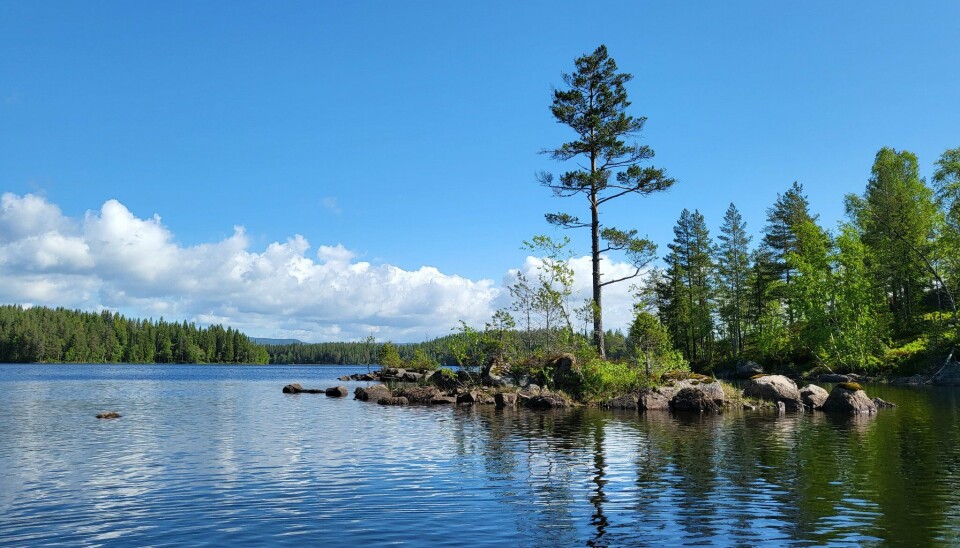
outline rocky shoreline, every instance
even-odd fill
[[[849,376],[829,376],[823,382],[838,382],[830,392],[815,384],[798,387],[795,381],[782,375],[755,374],[745,381],[740,389],[714,378],[690,373],[676,374],[662,385],[620,395],[597,404],[601,407],[624,410],[721,413],[726,409],[739,408],[754,410],[766,408],[780,412],[800,412],[813,411],[847,415],[872,414],[895,405],[878,398],[870,398],[859,384]],[[475,377],[464,371],[409,371],[402,369],[386,368],[379,371],[340,377],[344,381],[376,382],[372,385],[356,387],[353,399],[383,405],[494,405],[499,408],[524,407],[531,409],[555,409],[584,405],[575,401],[563,392],[527,382],[521,388],[504,382],[496,383],[485,377]],[[329,397],[347,397],[349,392],[346,386],[339,386],[322,389],[306,389],[298,384],[289,384],[281,390],[287,394],[324,394]],[[574,371],[576,364],[568,364]]]

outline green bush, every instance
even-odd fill
[[[604,400],[638,390],[643,386],[649,385],[650,381],[642,371],[635,367],[624,363],[617,363],[601,360],[596,358],[584,363],[581,367],[583,378],[581,389],[578,396],[585,401],[595,401]]]

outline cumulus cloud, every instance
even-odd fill
[[[341,245],[319,245],[314,255],[306,238],[297,234],[282,242],[273,242],[261,251],[253,250],[243,227],[235,227],[232,235],[220,241],[183,247],[158,216],[140,219],[115,199],[77,219],[66,218],[58,207],[39,196],[5,193],[0,198],[0,302],[117,310],[132,316],[194,321],[206,325],[220,323],[240,328],[251,335],[298,338],[306,341],[357,340],[374,333],[381,340],[407,341],[445,334],[461,320],[480,327],[495,309],[507,305],[508,292],[490,280],[473,280],[425,266],[413,271],[357,260],[357,254]],[[612,326],[628,324],[631,309],[628,285],[616,284],[605,291],[605,321]],[[586,257],[572,259],[578,303],[589,296],[590,260]],[[522,268],[506,274],[504,285],[522,271],[534,278],[540,259],[528,257]],[[630,271],[629,265],[605,261],[604,273],[618,277]]]

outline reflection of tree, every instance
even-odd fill
[[[477,450],[490,481],[503,481],[501,500],[515,508],[517,533],[536,544],[587,545],[704,542],[747,545],[795,541],[831,544],[840,542],[871,543],[878,539],[922,545],[959,541],[960,509],[960,412],[960,392],[921,391],[884,387],[876,394],[899,404],[899,408],[872,416],[847,417],[817,413],[777,415],[765,412],[679,415],[662,412],[619,414],[589,408],[549,412],[476,410],[468,414],[477,421],[464,432],[463,451]]]
[[[591,503],[595,509],[591,522],[596,531],[595,537],[588,542],[588,546],[600,546],[608,524],[608,520],[604,513],[604,504],[608,501],[604,489],[607,483],[605,476],[606,466],[604,456],[604,424],[600,423],[595,425],[593,429],[594,444],[593,449],[594,474],[593,481],[596,487],[590,498]]]

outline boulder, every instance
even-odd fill
[[[634,394],[627,394],[611,399],[606,402],[605,406],[614,409],[636,410],[639,408],[638,403],[638,396]]]
[[[477,391],[469,391],[457,395],[456,400],[456,404],[469,404],[480,403],[483,401],[483,397],[481,393]]]
[[[353,380],[353,377],[350,375],[343,375],[338,378],[338,380],[343,381],[348,381]]]
[[[799,390],[801,402],[812,409],[820,409],[828,398],[829,394],[826,390],[819,386],[811,384],[808,384]]]
[[[743,392],[745,396],[761,399],[773,402],[784,402],[786,408],[794,410],[800,408],[801,404],[800,394],[795,382],[787,377],[780,375],[766,375],[752,378],[745,383]]]
[[[722,386],[719,381],[713,380],[712,382],[698,381],[691,381],[690,384],[698,388],[706,395],[714,401],[718,406],[722,406],[725,402],[725,394]]]
[[[511,407],[515,407],[517,403],[518,397],[517,393],[507,392],[495,394],[494,398],[496,407],[498,408]]]
[[[452,371],[449,369],[439,369],[425,375],[426,381],[442,390],[448,390],[458,387],[458,382],[456,376],[450,377],[443,374],[442,371]]]
[[[107,412],[103,412],[96,415],[96,419],[116,419],[122,416],[118,412],[112,411]]]
[[[525,401],[526,406],[533,409],[552,409],[568,407],[570,404],[567,400],[557,393],[549,392],[542,392],[529,398],[528,397]]]
[[[303,390],[301,385],[297,383],[292,383],[294,384],[289,384],[283,387],[282,392],[288,394],[295,394],[299,393]]]
[[[670,407],[675,411],[696,411],[700,412],[707,411],[717,411],[719,408],[712,398],[706,394],[698,387],[684,387],[678,391],[674,397],[670,400]]]
[[[409,401],[406,397],[398,396],[389,396],[385,397],[381,397],[377,402],[379,405],[392,406],[397,406],[408,405]]]
[[[405,388],[399,395],[406,397],[411,402],[428,404],[443,394],[435,387],[429,386]]]
[[[890,402],[884,400],[878,397],[875,397],[871,400],[878,409],[885,408],[893,408],[897,406]]]
[[[447,405],[447,404],[451,405],[456,404],[456,397],[450,396],[439,396],[428,402],[432,405]]]
[[[485,386],[494,387],[498,388],[503,387],[511,386],[513,385],[512,381],[508,378],[492,374],[486,374],[481,377],[481,384]]]
[[[865,392],[857,387],[849,387],[842,384],[837,384],[830,393],[822,408],[824,412],[853,415],[860,414],[871,414],[876,413],[877,407],[873,401],[868,398]]]
[[[385,385],[380,384],[367,387],[359,387],[355,389],[355,399],[363,401],[376,401],[383,397],[391,396],[390,390]]]
[[[750,378],[756,375],[764,373],[762,366],[756,362],[749,360],[741,360],[736,363],[734,374],[735,378],[745,379]]]
[[[415,383],[421,380],[424,375],[420,373],[406,371],[401,377],[402,381],[407,382]]]
[[[665,410],[669,409],[670,400],[675,396],[677,390],[669,387],[643,388],[638,395],[638,409],[643,410]]]
[[[850,375],[829,373],[819,375],[817,380],[822,383],[830,383],[849,382],[854,380]]]
[[[330,387],[325,390],[325,395],[329,397],[335,397],[339,398],[341,397],[345,397],[349,394],[347,387],[343,386],[339,386],[335,387]]]
[[[372,381],[378,381],[379,379],[377,375],[369,373],[361,375],[357,380],[369,382]]]

